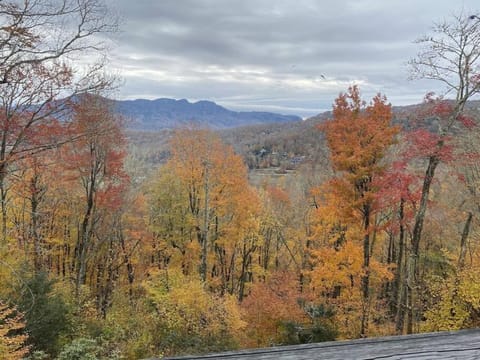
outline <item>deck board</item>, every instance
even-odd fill
[[[168,359],[224,359],[237,360],[241,359],[250,360],[343,360],[351,359],[356,360],[396,360],[400,359],[441,360],[453,359],[472,360],[480,359],[480,329],[451,332],[442,332],[363,339],[347,341],[341,341],[289,346],[245,350],[194,356],[186,356]]]

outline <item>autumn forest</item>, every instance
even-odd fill
[[[448,97],[428,92],[419,104],[395,113],[385,93],[366,99],[355,83],[337,96],[328,119],[302,122],[306,137],[290,142],[287,133],[270,140],[268,151],[248,136],[249,128],[218,132],[193,125],[161,133],[166,155],[146,161],[140,150],[139,135],[125,129],[126,119],[119,116],[106,98],[119,84],[118,77],[108,73],[108,48],[101,39],[119,26],[99,0],[7,0],[0,3],[0,359],[132,359],[205,353],[236,349],[479,327],[480,323],[480,114],[475,101],[480,89],[480,19],[457,15],[435,26],[431,33],[418,41],[419,55],[408,62],[412,79],[434,79],[448,87]],[[288,159],[288,166],[268,157],[279,153]],[[158,154],[154,140],[147,151]]]

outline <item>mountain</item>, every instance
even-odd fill
[[[117,112],[127,118],[127,127],[134,130],[150,131],[173,128],[191,124],[208,127],[214,129],[226,129],[249,125],[260,124],[283,123],[288,122],[301,121],[300,117],[293,115],[284,115],[266,112],[237,112],[229,110],[210,101],[200,101],[192,103],[184,99],[180,100],[161,98],[162,99],[150,100],[140,99],[134,100],[114,101],[114,106]]]

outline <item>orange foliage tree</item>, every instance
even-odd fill
[[[324,238],[324,246],[313,252],[313,261],[315,265],[312,275],[313,284],[326,296],[334,299],[342,296],[342,291],[354,291],[346,297],[351,300],[357,298],[360,303],[355,308],[360,310],[360,324],[358,332],[359,336],[367,336],[371,301],[371,281],[390,276],[389,272],[376,261],[372,260],[372,235],[375,231],[376,197],[377,190],[374,180],[381,175],[385,166],[382,160],[399,129],[391,125],[392,114],[391,107],[384,96],[376,95],[369,105],[362,101],[358,87],[352,86],[347,93],[340,94],[333,107],[333,119],[322,124],[320,128],[325,134],[330,153],[332,166],[337,176],[319,189],[314,190],[325,200],[318,210],[318,226],[316,236]],[[355,292],[359,297],[353,296]]]
[[[305,295],[301,292],[297,277],[292,273],[279,271],[270,275],[269,278],[262,282],[257,282],[252,286],[250,294],[245,299],[241,305],[244,312],[244,320],[248,323],[242,345],[246,347],[263,347],[282,344],[289,341],[288,336],[293,334],[288,333],[286,328],[289,323],[304,326],[308,324],[308,316],[301,306],[305,299]]]
[[[151,225],[158,241],[154,243],[156,252],[163,252],[156,260],[181,266],[185,276],[197,271],[202,281],[222,293],[235,293],[241,299],[245,293],[245,286],[252,278],[253,254],[257,247],[259,226],[257,216],[260,206],[258,197],[255,192],[248,184],[247,171],[241,157],[235,155],[232,148],[223,144],[219,138],[208,130],[184,129],[176,132],[171,140],[171,159],[160,169],[160,179],[153,184],[150,197],[151,207]]]

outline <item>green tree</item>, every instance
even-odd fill
[[[43,272],[35,273],[31,278],[26,280],[22,288],[16,293],[25,295],[18,299],[18,303],[19,309],[25,313],[26,329],[29,335],[29,343],[32,344],[34,350],[42,350],[53,356],[58,353],[61,346],[61,337],[70,334],[69,308],[63,299],[61,295],[54,293],[54,287],[55,281],[48,278],[47,274]]]
[[[98,356],[101,350],[101,348],[97,345],[96,341],[92,339],[82,338],[78,338],[73,341],[65,346],[60,353],[57,358],[57,360],[97,360],[101,359]]]

